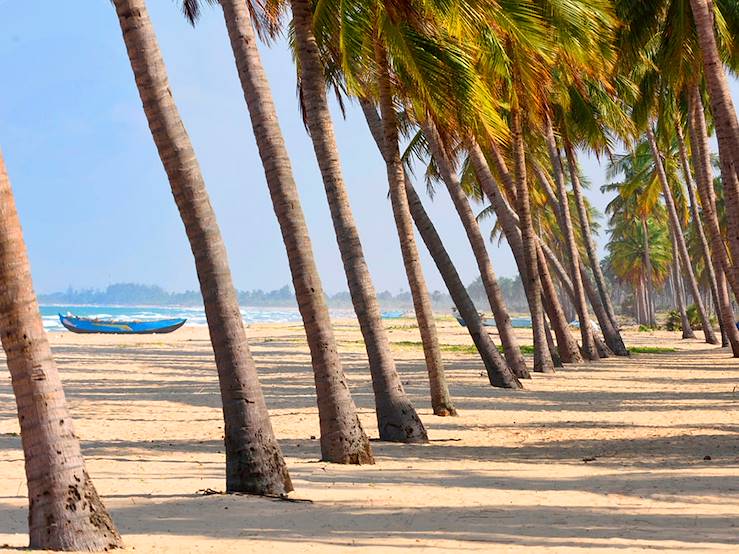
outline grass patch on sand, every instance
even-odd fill
[[[477,354],[477,348],[473,345],[465,345],[439,344],[441,351],[448,352],[452,352],[472,354]],[[391,342],[391,346],[402,348],[417,349],[423,349],[423,344],[419,341],[397,341]],[[533,354],[534,350],[533,345],[521,345],[520,347],[523,354]],[[497,345],[498,351],[503,352],[503,349],[501,345]]]
[[[631,346],[627,348],[629,352],[635,354],[650,354],[669,353],[678,351],[674,348],[670,347],[646,346]]]

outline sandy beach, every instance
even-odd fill
[[[257,324],[247,328],[275,429],[285,452],[299,502],[203,493],[224,489],[222,424],[215,368],[205,328],[184,328],[172,335],[140,337],[49,334],[91,474],[131,552],[302,552],[391,551],[569,552],[588,551],[737,552],[739,542],[739,364],[725,351],[696,340],[680,341],[678,332],[625,333],[627,345],[675,348],[676,352],[608,359],[598,364],[571,366],[552,376],[535,376],[521,393],[490,388],[479,360],[465,347],[472,344],[464,329],[448,318],[439,322],[451,393],[461,414],[456,419],[432,416],[420,339],[411,319],[387,322],[403,380],[428,429],[431,443],[410,446],[373,441],[377,466],[338,466],[319,462],[318,426],[309,356],[302,328],[299,324]],[[0,546],[11,551],[26,545],[26,495],[21,447],[9,377],[3,362],[0,381]],[[340,350],[364,427],[371,437],[377,437],[366,359],[356,321],[335,321]],[[530,332],[518,329],[522,344],[531,344]]]

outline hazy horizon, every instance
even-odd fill
[[[189,247],[143,113],[113,8],[108,2],[43,4],[31,1],[16,4],[0,0],[0,57],[7,86],[0,91],[0,141],[11,178],[32,263],[36,291],[45,294],[75,288],[102,288],[117,282],[153,283],[171,292],[197,289],[197,279]],[[169,72],[173,93],[197,152],[227,246],[236,288],[272,290],[291,283],[285,252],[267,190],[220,11],[209,7],[197,29],[189,27],[173,2],[148,3]],[[387,193],[385,169],[356,104],[349,104],[345,121],[336,110],[334,119],[346,181],[376,290],[408,291]],[[262,51],[305,212],[324,288],[329,295],[347,290],[323,188],[313,151],[298,112],[294,64],[283,40]],[[443,186],[432,201],[425,193],[422,198],[466,285],[479,275],[464,233]],[[598,190],[604,182],[605,168],[594,159],[583,157],[583,169],[594,184],[587,196],[601,212],[608,201]],[[497,274],[512,277],[518,273],[506,244],[502,248],[490,245]],[[424,247],[420,246],[430,290],[446,290]],[[731,81],[736,103],[739,96],[737,82]],[[489,219],[482,224],[486,235],[493,224]],[[415,185],[422,190],[426,184],[418,177]]]

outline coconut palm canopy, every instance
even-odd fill
[[[250,122],[242,131],[254,137],[292,282],[306,346],[301,363],[313,369],[309,387],[295,374],[282,384],[279,401],[315,397],[315,404],[279,416],[315,414],[315,456],[327,464],[354,466],[446,449],[428,444],[442,417],[458,416],[449,369],[463,354],[499,397],[529,386],[536,373],[553,373],[572,364],[594,365],[611,356],[628,365],[631,352],[622,333],[634,322],[655,330],[666,313],[672,327],[678,319],[686,340],[699,328],[706,343],[727,346],[732,357],[739,357],[739,336],[734,309],[739,296],[739,125],[726,79],[739,69],[739,1],[725,0],[179,0],[180,13],[196,28],[205,9],[219,10]],[[207,323],[207,354],[198,364],[212,363],[219,394],[226,492],[284,499],[294,488],[288,469],[301,443],[284,455],[263,390],[265,356],[253,356],[219,224],[196,152],[179,111],[145,0],[112,0],[126,54],[147,123],[189,245]],[[30,546],[43,549],[100,550],[123,545],[86,469],[33,289],[27,253],[4,159],[0,157],[0,325],[18,413],[28,482]],[[382,161],[387,175],[376,194],[387,197],[409,293],[408,312],[387,316],[375,287],[356,215],[369,210],[351,201],[328,97],[336,97],[344,117],[363,116],[374,145],[368,155]],[[293,167],[258,42],[284,47],[278,35],[286,34],[297,72],[299,109],[318,165],[323,191],[299,188],[303,168]],[[349,342],[332,320],[303,206],[306,194],[325,197],[341,265],[333,270],[345,279],[358,339]],[[429,198],[450,203],[467,240],[460,249],[445,242],[415,185],[422,174]],[[498,278],[491,240],[511,251],[518,278]],[[443,295],[465,331],[446,345],[447,322],[434,311]],[[607,182],[590,183],[579,166],[582,155],[594,156],[607,167]],[[417,347],[422,378],[408,378],[397,347]],[[430,292],[422,259],[425,247],[449,294]],[[464,255],[473,257],[480,279],[467,288],[454,261]],[[477,393],[460,389],[462,401],[482,411],[498,407]],[[604,222],[586,192],[596,186],[609,197]],[[568,386],[565,379],[537,386],[538,403],[552,386]],[[367,378],[359,406],[353,400],[360,377]],[[376,458],[369,437],[376,431],[383,456]],[[390,328],[384,319],[409,317],[404,327]],[[392,341],[393,331],[412,332],[414,340]],[[484,233],[479,223],[493,219],[492,233]],[[356,471],[329,465],[328,473]],[[605,243],[606,258],[600,256],[598,240]],[[391,451],[385,443],[406,443]],[[361,342],[357,353],[344,347]]]

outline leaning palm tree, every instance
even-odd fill
[[[692,101],[702,110],[703,102],[700,92],[701,76],[705,81],[709,92],[711,112],[714,118],[727,206],[726,237],[731,254],[730,269],[724,269],[735,293],[739,292],[739,179],[739,128],[724,69],[724,64],[734,71],[739,67],[739,59],[736,38],[739,34],[739,13],[733,0],[655,0],[648,2],[637,0],[616,0],[615,4],[623,23],[618,44],[622,55],[622,67],[630,69],[640,66],[651,66],[651,73],[658,75],[666,90],[688,89]],[[645,60],[645,50],[651,59]]]
[[[726,194],[739,202],[739,123],[729,87],[714,28],[716,17],[724,15],[722,11],[714,9],[713,0],[689,0],[704,65],[704,74],[710,95],[711,108],[716,124],[716,133],[723,171],[726,183],[731,185],[732,191]],[[733,28],[720,39],[727,37],[729,44],[725,44],[732,52],[736,51],[736,37],[730,32],[737,30],[736,26],[738,14],[735,3],[726,3],[731,5],[726,17],[733,17]],[[725,19],[722,27],[727,28]],[[735,228],[732,233],[739,233]]]
[[[683,176],[687,189],[692,222],[700,248],[700,256],[704,262],[705,272],[712,297],[718,316],[722,339],[722,346],[730,345],[735,356],[739,353],[739,331],[734,324],[734,320],[726,280],[722,269],[719,264],[719,274],[717,275],[716,269],[704,228],[703,219],[700,214],[696,191],[696,187],[688,158],[687,148],[681,123],[675,124],[675,131]]]
[[[565,240],[566,257],[569,263],[569,270],[573,286],[574,302],[580,326],[582,351],[585,358],[589,360],[594,360],[598,358],[596,347],[587,307],[586,295],[582,278],[579,271],[580,258],[575,235],[575,228],[572,222],[563,165],[550,117],[546,115],[545,120],[546,142],[557,190],[554,199],[553,208]]]
[[[415,410],[406,396],[392,357],[388,337],[382,325],[379,305],[363,253],[358,231],[352,214],[339,160],[338,151],[327,100],[323,65],[313,29],[313,15],[311,3],[306,0],[291,0],[295,46],[298,60],[304,115],[311,137],[326,191],[334,228],[348,283],[350,293],[367,349],[376,402],[376,410],[380,435],[383,440],[406,440],[406,429],[415,429],[418,425]],[[455,415],[456,411],[445,387],[432,387],[432,406],[435,416]],[[427,365],[442,364],[433,352],[427,352]]]
[[[518,389],[523,387],[517,377],[530,377],[527,372],[518,374],[507,366],[484,327],[480,317],[444,245],[426,211],[407,174],[403,174],[409,211],[415,225],[443,279],[458,312],[462,318],[484,364],[490,384],[496,387]],[[371,133],[381,154],[386,161],[392,158],[392,150],[386,148],[382,131],[383,124],[376,108],[366,101],[362,101],[361,105]],[[433,374],[429,373],[432,389],[439,384]]]
[[[0,284],[0,333],[16,401],[24,454],[29,502],[29,523],[30,549],[77,551],[99,551],[122,547],[122,541],[86,470],[79,443],[67,408],[62,385],[43,326],[33,287],[28,257],[8,175],[0,152]]]
[[[256,140],[273,206],[286,250],[298,306],[303,320],[312,359],[321,427],[321,446],[324,459],[338,463],[366,463],[372,460],[369,442],[361,426],[342,368],[322,286],[313,255],[312,247],[285,143],[282,135],[268,81],[259,55],[251,12],[254,6],[243,1],[224,0],[220,2],[237,69]],[[398,441],[426,441],[426,431],[411,406],[409,415],[398,421],[396,417],[406,415],[396,410],[380,415],[379,410],[387,405],[378,404],[378,415],[384,425],[380,427],[381,437]],[[200,12],[199,3],[194,0],[184,0],[183,5],[186,16],[194,24]]]
[[[481,280],[496,323],[507,364],[518,377],[527,377],[528,373],[499,284],[478,223],[473,213],[458,176],[439,132],[433,121],[431,119],[421,124],[429,153],[441,179],[445,184],[462,223],[481,275]]]
[[[707,315],[702,298],[691,262],[682,228],[675,204],[672,190],[669,184],[662,159],[662,155],[650,123],[647,124],[646,134],[654,160],[657,176],[662,186],[663,195],[667,209],[673,237],[678,248],[678,254],[681,267],[687,276],[694,302],[697,307],[703,330],[705,341],[710,344],[717,344],[718,342]]]
[[[248,346],[235,289],[233,285],[225,247],[195,153],[170,91],[166,69],[146,7],[145,0],[113,0],[116,10],[130,62],[152,135],[168,178],[193,254],[203,300],[220,383],[225,428],[226,470],[226,486],[228,491],[272,495],[284,494],[292,490],[292,484],[279,446],[274,435],[254,363]]]
[[[710,160],[710,150],[704,113],[702,104],[696,97],[696,89],[689,90],[688,125],[690,133],[691,153],[696,182],[701,201],[703,220],[707,227],[711,245],[710,252],[716,275],[716,284],[717,306],[723,329],[731,345],[734,356],[739,356],[739,332],[734,325],[734,317],[730,293],[733,289],[735,297],[739,292],[735,276],[726,248],[717,211],[716,195],[713,185],[712,170]]]
[[[374,118],[379,122],[381,139],[376,141],[386,164],[392,208],[415,309],[426,351],[439,348],[437,334],[413,229],[413,219],[408,200],[408,190],[399,148],[399,117],[395,107],[404,102],[438,113],[457,105],[457,99],[465,97],[469,87],[459,87],[459,83],[468,80],[471,74],[469,59],[436,25],[441,18],[437,5],[419,3],[376,2],[326,2],[319,4],[315,21],[321,21],[322,32],[331,42],[325,49],[333,53],[349,93],[359,98],[368,120]],[[496,369],[502,386],[520,387],[509,368],[504,365]],[[374,111],[373,100],[379,104],[381,117]],[[435,259],[437,266],[447,267],[440,259]]]

